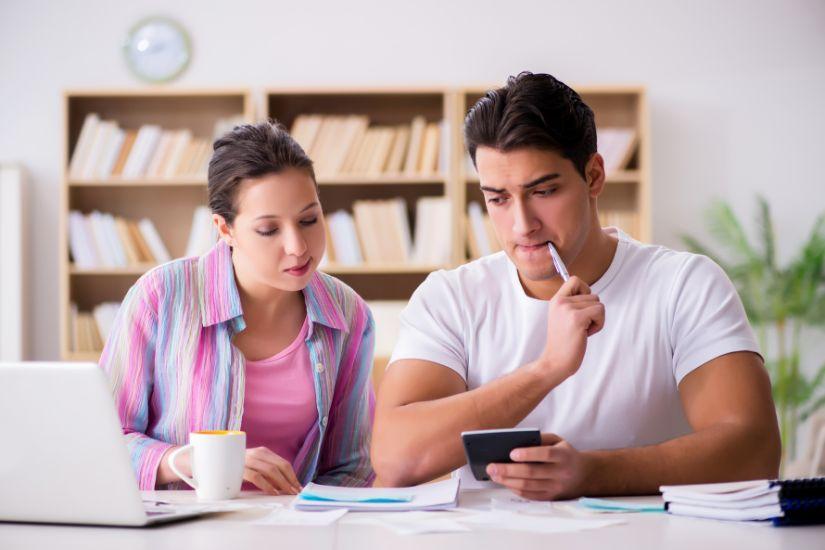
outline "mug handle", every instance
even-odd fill
[[[187,477],[177,468],[174,462],[178,455],[184,452],[191,452],[193,448],[193,444],[188,444],[177,449],[170,454],[167,460],[168,465],[173,472],[193,489],[197,489],[197,483],[194,478]]]

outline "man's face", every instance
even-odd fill
[[[572,263],[580,254],[587,238],[595,205],[590,186],[574,167],[573,163],[556,152],[527,148],[505,152],[489,147],[479,147],[476,152],[476,163],[487,208],[500,243],[523,277],[531,281],[545,281],[557,275],[546,243],[552,242],[566,264]],[[595,154],[588,167],[598,160]]]

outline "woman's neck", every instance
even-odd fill
[[[238,266],[233,257],[233,265],[235,269],[235,277],[246,325],[271,322],[278,319],[305,315],[305,305],[302,292],[275,288],[255,280],[247,274],[242,266]]]

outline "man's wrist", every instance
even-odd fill
[[[532,382],[538,385],[544,392],[548,392],[562,383],[569,376],[560,369],[556,368],[547,360],[541,358],[525,365],[526,370],[532,378]]]
[[[604,471],[600,454],[596,452],[588,451],[581,451],[582,469],[583,474],[580,487],[578,493],[583,496],[598,495],[602,493],[599,487],[601,482],[599,478],[600,472]]]

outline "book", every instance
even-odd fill
[[[670,514],[726,520],[745,521],[771,520],[776,525],[786,525],[816,523],[825,523],[825,478],[812,478],[808,479],[776,480],[759,480],[736,482],[670,486],[659,487],[667,510]]]
[[[127,160],[136,139],[137,133],[135,130],[127,130],[125,133],[124,140],[112,169],[111,175],[117,177],[121,176]]]
[[[395,139],[385,169],[386,173],[395,174],[401,174],[406,153],[409,143],[410,133],[410,129],[408,125],[402,125],[395,128]]]
[[[422,116],[416,116],[413,120],[410,126],[410,132],[409,145],[404,163],[404,173],[408,175],[416,175],[419,170],[423,142],[427,124],[426,119]]]
[[[112,328],[114,325],[114,321],[120,306],[119,302],[104,302],[95,306],[92,310],[92,315],[98,332],[103,343],[107,341]]]
[[[327,216],[327,221],[334,251],[335,261],[342,265],[359,265],[363,263],[363,257],[353,216],[348,212],[344,210],[339,210]]]
[[[72,179],[78,179],[82,178],[82,169],[88,156],[97,131],[97,127],[100,122],[100,117],[95,113],[88,113],[85,118],[76,144],[70,161],[69,170],[69,174]]]
[[[158,262],[152,253],[138,226],[137,222],[130,220],[126,222],[132,240],[137,248],[139,260],[143,263],[150,263],[154,264]]]
[[[598,152],[603,156],[606,173],[611,173],[626,168],[632,157],[635,152],[638,141],[638,134],[634,128],[626,127],[599,127],[597,131]]]
[[[189,257],[194,256],[200,256],[207,252],[214,245],[218,238],[217,231],[212,221],[212,211],[206,206],[199,206],[194,210],[191,227],[186,249],[185,256]]]
[[[96,179],[111,136],[116,130],[116,124],[112,121],[102,121],[96,125],[96,131],[87,157],[84,159],[84,163],[81,167],[79,177],[83,179]]]
[[[147,217],[138,222],[138,228],[153,256],[158,263],[165,263],[171,261],[171,257],[153,223]]]
[[[146,173],[147,167],[150,160],[154,154],[162,135],[162,131],[160,127],[155,125],[143,125],[139,129],[133,146],[123,170],[123,178],[138,178],[143,177]]]
[[[428,123],[425,128],[418,168],[418,174],[429,175],[437,173],[438,169],[440,131],[438,123]]]
[[[452,236],[451,205],[449,199],[445,197],[420,197],[416,204],[416,215],[412,259],[415,264],[440,265],[449,263],[451,258]]]
[[[103,180],[107,179],[112,173],[116,161],[125,139],[125,131],[115,126],[109,135],[107,143],[105,144],[103,152],[97,167],[95,175],[98,179]]]

